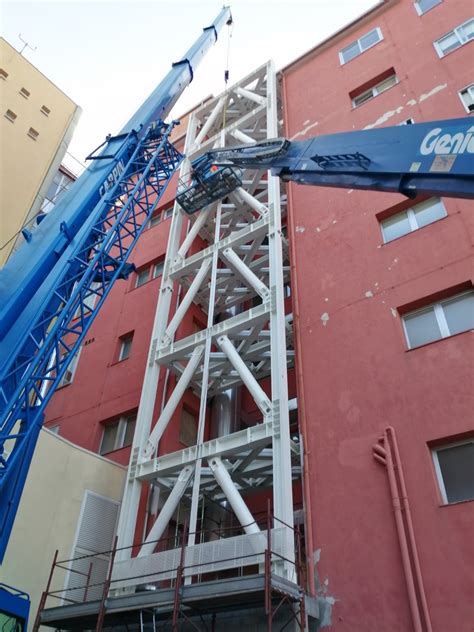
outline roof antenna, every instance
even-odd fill
[[[23,46],[21,50],[19,51],[20,55],[22,55],[25,48],[30,48],[33,52],[36,51],[37,47],[35,45],[34,49],[32,46],[30,46],[28,42],[22,38],[21,34],[20,32],[18,36],[19,38],[23,44]]]

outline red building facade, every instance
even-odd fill
[[[292,298],[296,339],[296,372],[290,379],[290,396],[297,396],[305,462],[304,493],[306,548],[315,570],[314,589],[334,603],[328,621],[336,631],[403,631],[415,629],[417,609],[423,630],[443,631],[470,632],[474,615],[471,604],[473,591],[472,490],[465,478],[472,451],[472,339],[467,327],[473,297],[471,251],[473,227],[472,202],[453,199],[406,200],[402,195],[288,185],[288,234],[291,248]],[[471,2],[393,0],[384,2],[280,72],[285,136],[299,140],[318,134],[464,116],[472,109],[473,15]],[[49,405],[46,423],[66,438],[124,464],[128,462],[134,417],[138,406],[169,231],[173,197],[171,187],[132,256],[137,272],[115,286],[96,320],[63,388],[59,389]],[[159,451],[186,446],[189,423],[199,405],[190,394],[167,431]],[[398,484],[403,473],[411,513],[414,541],[405,512],[397,530],[397,501],[391,492],[387,451],[396,456],[396,440],[401,463],[394,469]],[[190,335],[202,317],[197,308],[188,318],[182,335]],[[173,389],[162,374],[157,390]],[[388,427],[386,441],[377,443]]]

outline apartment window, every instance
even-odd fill
[[[173,213],[173,207],[170,207],[164,210],[163,219],[165,220],[171,218]]]
[[[449,504],[474,499],[474,439],[471,439],[445,445],[432,450],[432,455],[440,491],[444,504]]]
[[[27,133],[27,135],[31,138],[36,141],[39,135],[39,132],[35,130],[36,129],[30,127]]]
[[[152,216],[149,222],[149,228],[151,228],[157,225],[161,222],[161,212],[158,212]]]
[[[40,110],[42,114],[46,115],[44,116],[50,116],[48,115],[52,112],[51,111],[47,106],[43,105],[42,105]]]
[[[460,25],[439,39],[434,42],[434,46],[440,58],[443,57],[453,51],[462,46],[474,38],[474,18],[471,19]]]
[[[179,438],[180,442],[187,446],[195,445],[197,440],[198,421],[195,415],[183,407],[181,415],[181,420]]]
[[[28,99],[30,95],[30,93],[26,88],[22,87],[19,92],[20,95],[26,99]]]
[[[7,72],[2,68],[0,68],[0,79],[6,80],[8,76],[8,72]]]
[[[59,388],[63,387],[72,383],[78,365],[81,348],[77,351],[74,355],[70,361],[68,366],[65,372],[58,385],[58,389]]]
[[[466,111],[470,113],[474,111],[474,84],[471,84],[462,90],[458,93]]]
[[[377,27],[340,51],[339,56],[341,65],[345,64],[378,43],[383,39],[381,29]]]
[[[354,108],[359,106],[377,96],[383,92],[387,90],[398,83],[398,79],[395,73],[389,75],[389,76],[378,82],[371,87],[357,94],[351,93],[352,101],[352,105]]]
[[[13,123],[16,120],[17,116],[14,112],[9,109],[8,108],[4,115],[9,121]]]
[[[124,416],[113,422],[105,424],[100,449],[100,454],[103,455],[113,451],[121,449],[132,445],[136,423],[136,414]]]
[[[417,10],[418,15],[422,15],[442,2],[442,0],[418,0],[414,2],[416,12]]]
[[[137,272],[136,278],[135,287],[138,287],[146,283],[149,279],[150,270],[149,267],[147,267]]]
[[[83,313],[85,317],[89,316],[93,309],[96,303],[98,297],[100,296],[99,291],[102,287],[102,282],[92,282],[89,289],[86,294],[85,298],[83,298],[82,305]],[[75,319],[81,317],[81,306],[78,307],[74,314],[73,318]]]
[[[76,179],[60,170],[58,170],[52,182],[49,187],[44,200],[41,206],[41,212],[46,214],[49,213],[69,189]]]
[[[54,424],[56,425],[48,426],[47,429],[54,434],[59,435],[60,425],[58,424]]]
[[[440,199],[434,198],[420,203],[412,207],[395,214],[380,222],[384,243],[387,243],[393,240],[410,233],[423,227],[447,216],[447,212],[443,203]]]
[[[157,278],[158,276],[162,276],[164,267],[164,261],[160,261],[162,262],[157,262],[153,267],[153,278]]]
[[[120,338],[120,343],[118,361],[122,361],[126,359],[130,356],[132,346],[133,338],[133,332]]]
[[[407,314],[403,316],[402,320],[408,345],[410,349],[438,340],[443,339],[474,328],[474,291],[471,290],[442,301],[437,302]]]

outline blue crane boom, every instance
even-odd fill
[[[419,194],[474,198],[474,125],[469,117],[455,119],[318,136],[304,141],[291,141],[281,138],[250,145],[213,150],[199,157],[192,165],[191,181],[180,188],[176,199],[187,213],[193,213],[230,193],[241,184],[238,167],[269,169],[284,180],[304,184],[402,193],[411,198]]]
[[[0,563],[3,558],[43,418],[45,407],[61,380],[116,279],[125,278],[135,268],[126,261],[183,157],[168,140],[174,123],[166,125],[163,121],[193,77],[194,72],[206,52],[214,43],[223,25],[231,22],[230,8],[224,7],[211,25],[207,27],[181,60],[173,64],[171,70],[118,134],[110,137],[90,156],[91,164],[49,215],[41,217],[34,231],[23,231],[26,241],[0,272]]]

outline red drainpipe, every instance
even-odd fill
[[[387,468],[387,472],[400,548],[405,579],[408,595],[414,632],[432,632],[430,617],[423,582],[408,499],[395,431],[393,427],[387,427],[378,443],[373,446],[373,455],[376,460]]]

